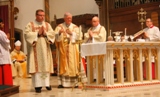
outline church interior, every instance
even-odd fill
[[[27,23],[35,20],[35,11],[38,9],[43,9],[45,13],[45,21],[49,23],[54,31],[59,24],[64,22],[64,13],[69,11],[72,15],[72,22],[81,28],[82,34],[82,40],[84,40],[84,35],[92,25],[92,18],[96,16],[99,17],[100,23],[106,30],[106,41],[101,43],[102,44],[94,43],[94,50],[88,49],[92,44],[82,44],[81,40],[78,44],[80,49],[79,53],[88,58],[79,57],[83,61],[79,61],[80,67],[79,71],[84,71],[81,76],[77,78],[79,86],[78,88],[68,87],[70,88],[57,88],[58,84],[58,77],[57,79],[58,71],[57,72],[58,66],[57,60],[56,49],[55,43],[50,45],[52,53],[53,61],[54,73],[50,75],[50,81],[52,89],[51,91],[48,91],[43,88],[41,93],[36,93],[32,85],[31,74],[24,78],[20,77],[13,77],[13,86],[9,86],[0,85],[0,97],[67,97],[112,97],[160,97],[160,42],[154,41],[150,42],[146,41],[145,42],[139,39],[135,38],[136,35],[140,36],[140,34],[143,34],[142,31],[146,26],[146,19],[149,18],[152,20],[154,26],[160,29],[160,0],[0,0],[0,18],[2,18],[5,25],[3,31],[10,34],[10,41],[11,51],[13,51],[17,40],[21,40],[21,49],[27,57],[27,44],[24,38],[24,33],[25,27]],[[81,64],[86,65],[85,70],[82,70],[83,66]],[[114,42],[109,41],[110,37]],[[121,40],[123,36],[124,40]],[[99,52],[98,56],[96,52]],[[85,80],[88,82],[82,82]]]

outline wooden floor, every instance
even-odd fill
[[[17,93],[19,93],[19,86],[12,86],[0,85],[0,97],[7,97]]]

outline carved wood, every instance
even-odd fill
[[[83,33],[87,32],[88,28],[92,26],[92,22],[91,21],[94,16],[98,16],[98,14],[83,14],[81,15],[77,15],[72,17],[72,22],[78,26],[81,25],[82,27],[82,31]],[[64,19],[62,18],[58,19],[55,19],[55,21],[56,25],[57,25],[64,22]],[[52,26],[54,26],[53,24]],[[56,16],[55,15],[55,17],[56,17]]]
[[[107,4],[106,2],[104,6],[105,6],[105,8],[103,12],[106,12],[106,13],[101,14],[104,15],[103,19],[101,19],[106,21],[105,23],[105,27],[108,32],[111,28],[112,31],[124,31],[124,28],[127,28],[127,35],[129,35],[134,34],[140,30],[141,30],[141,25],[138,21],[138,17],[137,12],[138,12],[140,8],[143,8],[146,12],[147,10],[147,17],[151,17],[152,18],[151,14],[153,13],[151,12],[155,12],[158,13],[158,17],[153,17],[157,19],[155,20],[158,20],[158,24],[157,21],[155,24],[159,26],[157,27],[160,27],[159,23],[160,19],[160,12],[159,7],[160,1],[149,3],[137,5],[125,7],[124,8],[120,8],[114,9],[114,4],[113,0],[104,0],[109,3]],[[106,22],[107,18],[109,22],[109,23]],[[107,15],[107,11],[109,11],[109,12]],[[145,25],[144,27],[146,27]]]

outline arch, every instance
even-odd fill
[[[23,31],[22,29],[14,28],[14,39],[15,37],[14,42],[18,40],[20,40],[22,44],[21,49],[24,53],[24,44]]]

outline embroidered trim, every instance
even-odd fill
[[[99,30],[100,31],[94,32],[98,34],[99,34],[101,30],[101,28],[104,26],[101,26]],[[93,28],[92,26],[89,30],[89,31],[93,29]],[[89,38],[87,41],[87,42],[91,40],[93,40]]]
[[[32,31],[33,32],[35,32],[35,28],[33,22],[29,22],[31,23]]]
[[[34,45],[33,48],[34,56],[35,68],[36,72],[38,72],[38,67],[37,56],[36,45]],[[33,22],[31,22],[32,30],[32,32],[35,32],[35,28]]]

